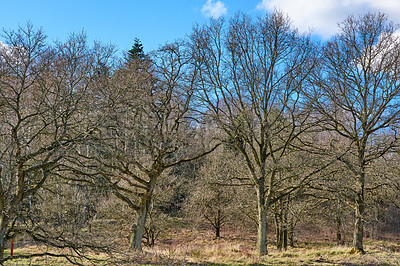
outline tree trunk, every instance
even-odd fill
[[[283,248],[286,252],[287,249],[288,239],[288,214],[288,209],[289,199],[288,199],[283,203],[282,226],[282,242]]]
[[[286,226],[285,226],[283,230],[283,248],[286,252],[287,249],[288,243],[288,232]]]
[[[344,245],[344,241],[342,233],[342,219],[340,215],[343,212],[339,212],[337,215],[336,220],[336,240],[338,245]]]
[[[363,236],[364,216],[364,198],[363,187],[362,185],[361,191],[357,193],[356,198],[355,222],[354,234],[353,243],[355,252],[359,252],[363,254],[365,253],[364,249],[363,248]]]
[[[288,213],[287,207],[288,201],[279,200],[279,201],[275,203],[275,211],[276,233],[276,246],[279,251],[282,251],[282,249],[287,250],[288,240],[288,218],[287,211]]]
[[[83,224],[86,225],[87,221],[87,210],[88,200],[87,189],[86,187],[82,188],[84,189],[84,201],[83,216]]]
[[[221,213],[221,209],[218,209],[217,212],[217,217],[215,229],[216,238],[220,238],[220,233],[222,224],[221,223],[221,218],[222,220]]]
[[[281,232],[279,222],[277,222],[276,225],[276,246],[278,250],[281,250],[282,245],[281,236]]]
[[[289,246],[292,248],[294,248],[295,244],[294,246],[294,226],[293,217],[290,221],[288,231],[288,236]]]
[[[142,240],[145,229],[146,220],[148,212],[151,202],[151,194],[149,194],[147,198],[143,200],[141,208],[139,212],[138,213],[138,218],[137,222],[132,228],[132,232],[130,242],[130,248],[136,250],[141,250],[142,248]]]
[[[0,217],[0,259],[3,259],[4,257],[4,252],[6,244],[5,237],[6,230],[8,223],[8,219],[5,214],[1,214]]]
[[[216,227],[215,230],[216,238],[220,238],[220,227]]]
[[[259,185],[258,188],[257,192],[258,202],[258,228],[257,249],[257,253],[261,256],[266,255],[268,254],[267,247],[267,208],[265,204],[265,200],[264,196],[265,194],[263,185]]]
[[[358,253],[365,254],[363,247],[364,221],[364,211],[365,207],[364,202],[365,178],[365,168],[366,164],[365,160],[365,156],[366,138],[364,138],[359,146],[358,155],[359,173],[357,176],[356,185],[355,208],[355,223],[353,241],[353,250]]]
[[[0,259],[3,259],[4,257],[5,243],[5,239],[4,239],[7,226],[8,226],[8,217],[5,212],[5,204],[4,191],[0,191],[2,192],[0,198]],[[1,167],[0,170],[1,172]]]
[[[278,250],[281,250],[282,248],[282,221],[281,212],[279,208],[278,207],[278,201],[275,205],[275,214],[276,232],[276,246]]]
[[[60,190],[58,182],[56,186],[57,190],[57,204],[58,220],[58,224],[61,225],[62,223],[61,207]]]

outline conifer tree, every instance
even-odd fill
[[[130,60],[139,58],[140,59],[144,58],[144,54],[145,55],[143,50],[143,46],[139,39],[137,38],[134,39],[134,45],[133,43],[132,49],[128,50],[128,59]]]

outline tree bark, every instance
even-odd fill
[[[286,252],[287,249],[288,243],[288,232],[286,226],[284,226],[283,233],[283,248]]]
[[[262,256],[268,254],[267,247],[267,208],[265,204],[265,197],[264,186],[259,184],[257,192],[258,202],[258,228],[257,247],[257,251],[258,255]]]
[[[336,223],[336,240],[338,245],[344,245],[344,241],[342,233],[342,219],[340,215],[342,213],[340,210],[338,214],[337,212]]]
[[[282,220],[280,206],[278,208],[278,201],[275,205],[275,214],[276,232],[276,246],[278,250],[281,250],[282,248]]]
[[[282,246],[281,235],[280,225],[278,221],[276,224],[276,246],[278,250],[281,250]]]
[[[364,192],[363,183],[361,183],[361,189],[362,190],[357,193],[355,203],[356,201],[355,218],[355,222],[354,235],[353,242],[354,250],[363,254],[365,253],[364,249],[363,248],[363,243],[364,211],[365,208],[364,203]]]
[[[215,228],[216,238],[220,238],[221,224],[221,218],[222,220],[221,213],[221,209],[218,209],[217,212],[217,217],[216,224]]]
[[[365,152],[366,142],[364,137],[363,140],[359,146],[358,157],[358,161],[360,169],[359,175],[357,177],[356,184],[355,207],[355,223],[353,241],[353,248],[355,252],[359,252],[362,254],[366,253],[363,248],[364,220],[364,213],[365,205],[364,201],[365,179]]]
[[[283,248],[286,252],[287,248],[288,242],[288,209],[289,199],[288,199],[284,202],[283,201],[283,206],[282,223],[282,242]]]
[[[4,252],[6,244],[5,237],[6,229],[8,225],[8,219],[5,214],[1,214],[0,217],[0,259],[3,259],[4,257]]]
[[[220,227],[216,227],[215,229],[216,239],[219,238],[220,238]]]
[[[289,246],[292,248],[294,248],[295,244],[294,246],[294,225],[293,218],[292,218],[289,224],[288,232],[288,236]]]
[[[145,229],[146,220],[148,212],[151,202],[151,194],[149,194],[147,198],[143,200],[141,208],[138,213],[138,219],[136,223],[132,228],[132,232],[130,242],[130,248],[136,250],[141,250],[142,248],[142,240]]]
[[[4,236],[5,230],[2,230],[4,226],[5,218],[5,211],[4,213],[5,205],[4,193],[3,189],[2,182],[0,182],[0,224],[0,259],[3,259],[4,257]],[[2,168],[0,165],[0,176],[2,180]]]

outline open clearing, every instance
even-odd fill
[[[144,247],[142,252],[133,253],[123,248],[113,254],[111,258],[101,254],[87,254],[94,261],[86,260],[80,260],[76,262],[86,265],[169,265],[173,264],[180,265],[400,265],[400,242],[396,240],[385,241],[381,240],[366,240],[365,245],[366,255],[350,254],[351,247],[347,246],[339,246],[326,240],[308,241],[299,241],[295,247],[281,252],[276,249],[271,238],[269,249],[269,255],[261,257],[257,256],[255,250],[255,235],[240,235],[232,232],[219,239],[213,239],[211,230],[197,231],[182,229],[178,232],[172,231],[165,232],[154,247]],[[56,258],[47,256],[28,259],[16,259],[8,261],[4,265],[67,265],[72,264],[63,258]],[[30,246],[22,248],[18,248],[14,251],[14,255],[30,254],[39,252],[38,247]],[[9,249],[5,255],[9,255]]]

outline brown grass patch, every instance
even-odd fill
[[[261,257],[256,254],[255,247],[256,239],[254,234],[250,232],[244,233],[232,230],[225,231],[222,238],[214,239],[212,231],[206,228],[196,228],[172,227],[167,232],[163,232],[155,247],[144,247],[142,252],[134,252],[129,250],[126,243],[120,243],[118,250],[111,258],[104,254],[89,254],[93,259],[103,259],[96,262],[85,260],[80,262],[86,265],[170,265],[174,264],[183,265],[187,264],[198,265],[400,265],[400,243],[396,241],[365,241],[365,255],[355,254],[350,254],[351,246],[338,246],[325,240],[312,242],[310,240],[296,243],[296,247],[282,252],[276,249],[272,239],[269,239],[269,255]],[[69,265],[68,261],[61,258],[41,257],[28,260],[16,260],[8,261],[5,265]],[[29,254],[39,252],[38,247],[28,246],[15,250],[15,254]]]

